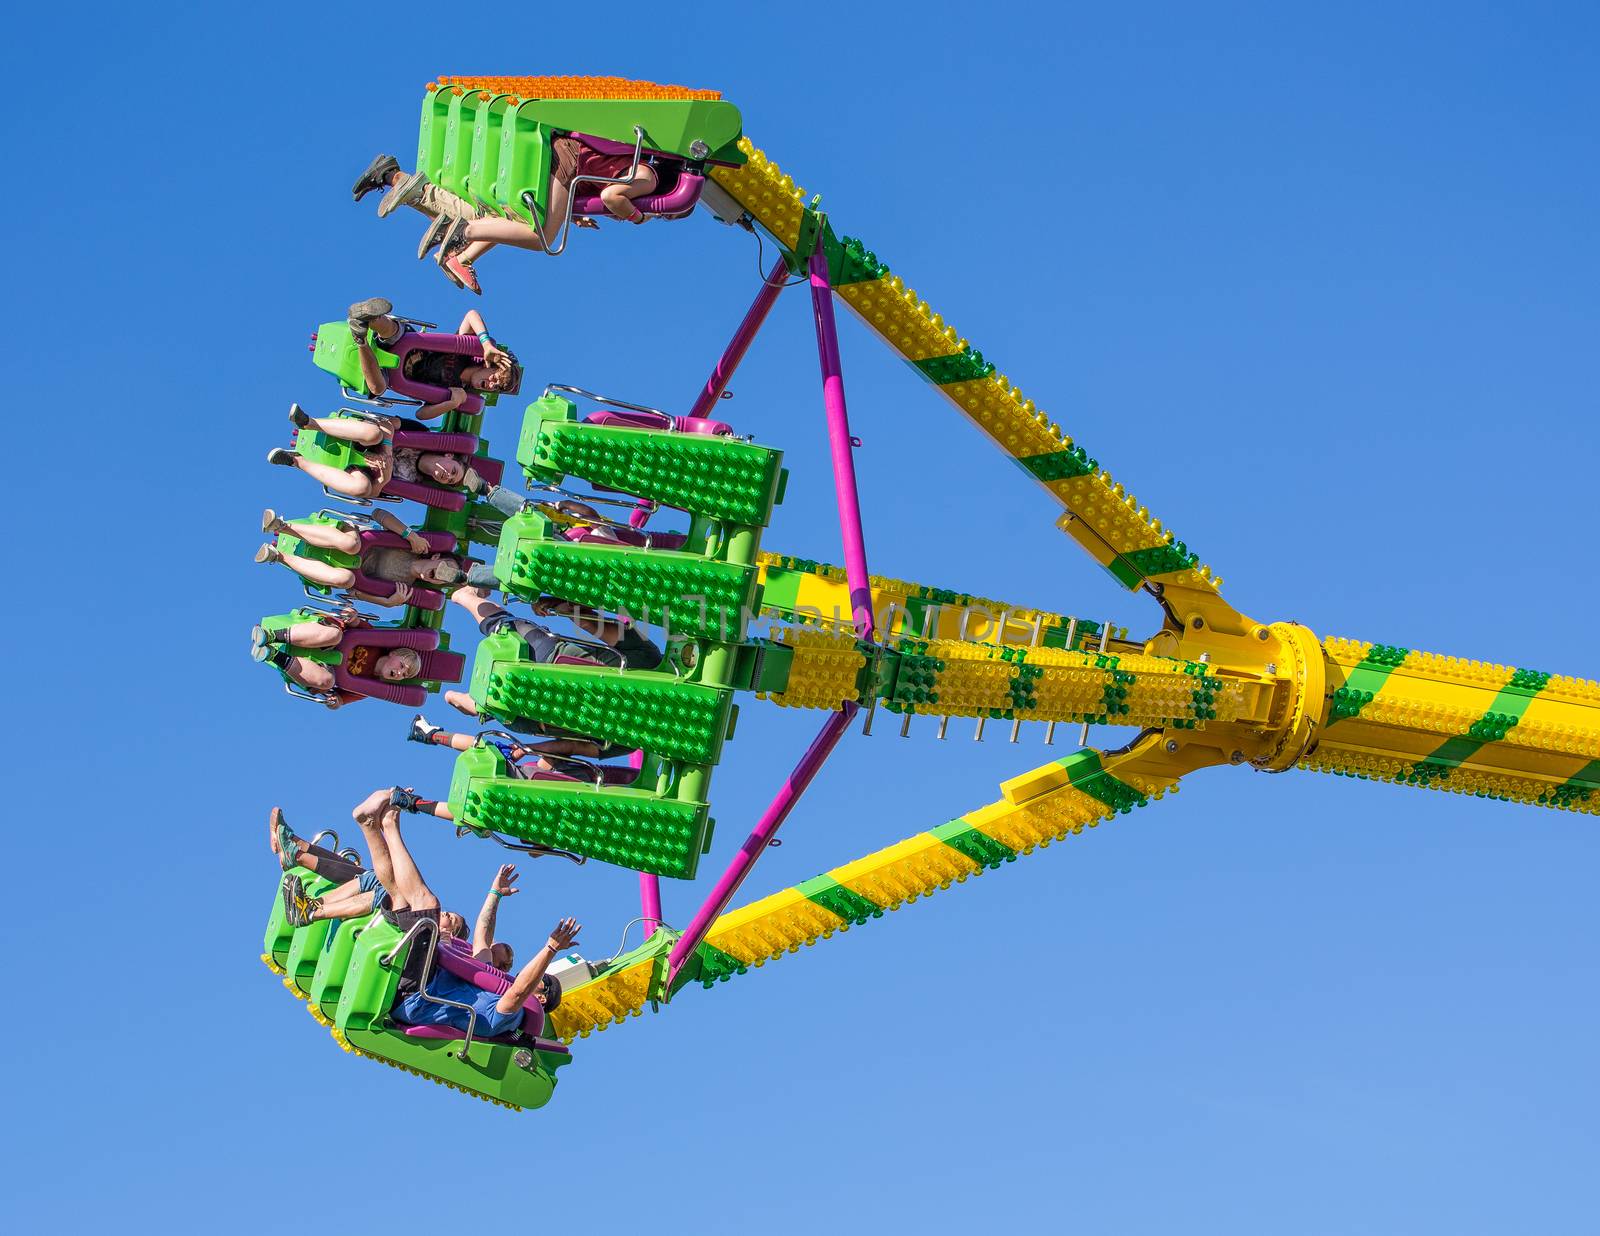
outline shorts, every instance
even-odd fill
[[[470,1028],[475,1037],[503,1037],[516,1033],[522,1025],[524,1012],[520,1009],[505,1014],[496,1008],[499,997],[442,969],[436,969],[426,984],[427,994],[415,992],[398,999],[391,1010],[396,1019],[411,1025],[452,1027],[464,1033]],[[439,1003],[426,996],[447,999],[470,1006],[475,1018],[470,1016],[467,1009]]]
[[[373,912],[382,911],[389,903],[388,893],[372,870],[364,870],[357,879],[358,891],[371,893],[371,907]]]

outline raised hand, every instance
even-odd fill
[[[514,886],[518,876],[515,866],[511,864],[502,864],[499,869],[491,885],[491,891],[498,894],[503,898],[521,891]]]
[[[581,930],[581,926],[573,917],[567,917],[560,920],[549,936],[548,944],[554,951],[559,952],[576,944],[578,935]]]

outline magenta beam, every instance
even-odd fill
[[[716,405],[764,322],[787,278],[787,267],[780,256],[763,280],[762,286],[688,415],[695,418],[711,419]]]
[[[704,939],[714,920],[721,914],[848,727],[859,707],[854,702],[845,702],[841,711],[830,715],[711,892],[669,954],[668,983]]]
[[[854,442],[850,433],[826,257],[819,249],[810,256],[809,273],[840,524],[853,619],[859,636],[871,640],[875,631],[868,570],[853,457]]]
[[[645,926],[645,935],[648,940],[662,924],[661,915],[661,898],[659,877],[653,874],[639,873],[641,911]]]

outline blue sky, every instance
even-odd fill
[[[1220,571],[1241,610],[1334,633],[1596,678],[1592,614],[1600,32],[1589,6],[923,6],[819,5],[735,9],[613,5],[524,16],[483,6],[35,9],[4,53],[14,86],[4,125],[17,187],[7,254],[10,321],[39,362],[11,410],[52,448],[10,471],[3,500],[23,538],[11,614],[12,996],[49,1005],[10,1017],[0,1203],[16,1230],[276,1230],[394,1223],[413,1196],[460,1222],[494,1222],[417,1175],[419,1148],[485,1177],[515,1210],[591,1231],[1041,1230],[1135,1233],[1594,1232],[1600,1096],[1592,892],[1600,848],[1591,819],[1320,777],[1213,770],[1163,803],[581,1045],[549,1108],[517,1117],[343,1055],[255,959],[275,875],[261,827],[274,802],[313,832],[379,784],[447,785],[448,759],[400,741],[408,714],[374,704],[335,717],[291,701],[245,656],[247,626],[291,597],[286,575],[250,563],[260,508],[309,509],[316,491],[261,458],[285,437],[287,403],[329,404],[334,392],[303,351],[310,330],[372,293],[443,321],[468,302],[412,253],[417,225],[350,205],[347,185],[376,149],[411,156],[421,84],[440,72],[609,73],[723,89],[760,144]],[[1154,629],[1155,605],[1119,591],[1052,526],[1053,504],[847,316],[841,337],[874,570]],[[706,219],[578,236],[560,261],[502,252],[483,263],[483,312],[540,383],[559,380],[669,407],[686,405],[755,290],[754,243]],[[847,741],[746,888],[755,897],[979,805],[1049,751],[962,736],[936,747],[926,726]],[[793,478],[766,545],[819,559],[839,557],[808,306],[788,292],[734,384],[738,426],[785,450]],[[501,931],[527,951],[560,913],[583,919],[585,952],[604,956],[636,909],[631,875],[530,865]],[[719,869],[817,721],[750,703],[715,783]],[[498,852],[417,820],[410,835],[447,904],[476,907]],[[670,887],[668,917],[686,920],[695,890]]]

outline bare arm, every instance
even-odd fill
[[[487,964],[491,962],[491,950],[494,942],[497,911],[503,897],[513,895],[519,890],[514,886],[517,875],[514,865],[506,864],[499,868],[475,923],[472,944],[474,958]]]
[[[479,311],[475,309],[469,309],[463,317],[456,333],[460,335],[476,335],[488,333],[486,324]]]
[[[451,387],[448,399],[438,402],[425,404],[415,410],[414,414],[416,419],[425,421],[455,410],[465,401],[467,395],[463,387]]]
[[[397,607],[409,603],[412,593],[409,585],[397,582],[394,586],[394,591],[390,596],[382,597],[356,590],[350,590],[348,595],[354,599],[385,607]]]
[[[518,1011],[531,996],[551,963],[560,952],[576,943],[581,926],[571,917],[561,920],[551,934],[546,944],[519,972],[507,992],[500,997],[496,1005],[498,1011],[505,1013]]]
[[[406,524],[387,509],[378,506],[373,512],[374,519],[384,530],[402,537],[407,536],[409,529]]]

